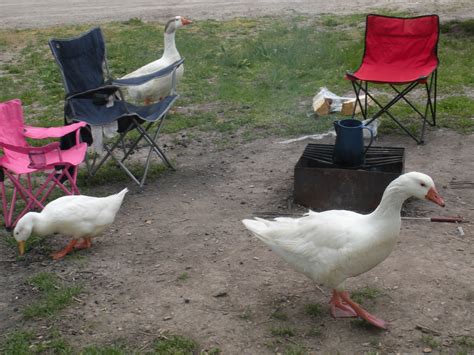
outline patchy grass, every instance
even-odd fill
[[[461,347],[466,350],[470,350],[474,349],[474,337],[465,335],[463,336],[455,337],[454,342],[456,345]]]
[[[205,350],[201,351],[200,355],[217,355],[222,354],[222,350],[221,352],[220,348],[215,347],[208,350]]]
[[[153,348],[156,353],[161,355],[181,355],[192,354],[197,352],[198,344],[194,340],[178,335],[166,335],[155,341],[153,345]]]
[[[134,354],[134,352],[132,352],[127,349],[124,346],[120,345],[107,345],[103,346],[99,345],[94,345],[86,347],[80,351],[80,355],[123,355]]]
[[[0,347],[0,349],[4,355],[18,355],[41,354],[60,354],[64,355],[73,354],[72,348],[70,346],[61,336],[58,332],[54,331],[50,335],[43,337],[37,337],[32,331],[26,330],[17,330],[8,334],[4,342]]]
[[[180,274],[177,279],[180,281],[184,281],[188,279],[189,278],[189,274],[186,272],[184,272]]]
[[[433,349],[435,349],[439,348],[440,345],[440,341],[434,338],[433,336],[429,335],[422,335],[420,340],[424,345],[428,346]]]
[[[45,272],[41,272],[28,279],[28,284],[39,293],[40,299],[24,308],[23,313],[26,318],[35,318],[48,317],[52,316],[69,305],[74,301],[74,297],[78,295],[81,291],[81,287],[77,286],[69,287],[60,282],[56,275]]]
[[[290,135],[319,132],[328,129],[336,116],[315,118],[311,113],[311,99],[320,86],[327,86],[337,93],[344,94],[352,91],[349,81],[343,80],[345,71],[357,68],[363,54],[364,15],[336,16],[321,15],[314,17],[266,17],[255,19],[236,19],[225,21],[198,21],[177,33],[177,45],[186,62],[186,72],[178,87],[182,96],[178,104],[186,109],[172,114],[164,127],[165,132],[172,133],[191,128],[206,131],[218,131],[223,133],[240,132],[247,140],[271,134]],[[0,102],[19,96],[24,102],[27,121],[44,126],[62,124],[63,90],[60,73],[47,45],[49,38],[74,36],[88,29],[88,24],[40,29],[0,30],[0,46],[4,52],[12,53],[12,59],[2,65]],[[439,118],[442,125],[469,132],[474,131],[474,121],[468,119],[472,101],[467,93],[474,89],[474,74],[471,63],[474,52],[472,37],[472,20],[444,23],[439,48],[440,64],[439,77]],[[159,57],[162,51],[163,24],[158,23],[135,20],[102,24],[107,44],[109,63],[113,77],[119,77]],[[417,122],[411,112],[402,110],[401,118]],[[451,99],[452,95],[464,99]]]
[[[18,258],[24,258],[27,252],[33,249],[37,250],[41,250],[41,254],[47,254],[51,252],[51,248],[49,246],[45,241],[48,237],[42,237],[35,235],[31,235],[25,243],[25,255],[21,257],[18,253]],[[18,244],[12,234],[8,233],[4,239],[6,245],[13,249],[18,250]]]
[[[273,336],[286,337],[290,337],[295,336],[296,333],[295,332],[293,328],[289,327],[272,327],[270,330],[270,331]]]
[[[251,320],[253,317],[253,313],[250,307],[248,306],[246,306],[241,314],[239,314],[239,318],[240,318],[244,320]]]
[[[474,19],[467,19],[465,20],[453,20],[445,22],[440,25],[440,31],[442,34],[451,35],[457,37],[463,36],[474,37]]]
[[[284,312],[280,310],[276,310],[271,314],[271,318],[284,321],[288,320],[288,315]]]
[[[367,300],[373,300],[382,295],[383,293],[382,291],[376,288],[369,287],[367,286],[351,292],[351,299],[355,302],[361,304],[362,304]]]
[[[303,355],[308,354],[308,353],[304,347],[300,345],[294,344],[296,345],[291,345],[286,347],[284,354],[287,355]]]
[[[58,331],[53,331],[46,335],[39,335],[30,330],[18,330],[7,334],[4,341],[0,345],[1,354],[8,355],[52,354],[70,355],[68,354],[93,355],[114,355],[145,354],[174,355],[186,355],[197,354],[199,346],[194,340],[178,335],[164,335],[157,339],[152,343],[152,352],[138,352],[133,345],[124,343],[107,345],[89,345],[81,349],[74,349],[61,335]],[[217,355],[221,353],[220,349],[215,348],[200,352],[203,355]]]
[[[120,182],[129,182],[130,178],[122,168],[113,160],[108,160],[98,171],[95,175],[91,177],[86,169],[79,170],[77,183],[82,188],[86,189],[92,187]],[[164,174],[167,169],[156,156],[152,155],[152,162],[149,167],[146,182],[156,179],[163,174]],[[137,161],[133,161],[133,156],[124,163],[136,178],[137,177],[140,181],[144,171],[144,164]],[[155,161],[159,161],[160,163],[155,163]]]
[[[34,334],[28,331],[20,330],[21,331],[16,331],[9,334],[6,337],[3,345],[2,343],[2,353],[5,355],[21,355],[25,354],[26,355],[32,353],[29,347],[32,339],[34,339]]]
[[[314,317],[318,317],[320,316],[322,312],[322,308],[320,304],[315,303],[313,304],[306,304],[304,310],[307,315]]]
[[[315,337],[320,337],[322,334],[322,330],[320,326],[313,326],[307,331],[305,333],[306,336]]]

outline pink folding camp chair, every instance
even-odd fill
[[[437,53],[439,34],[439,19],[438,15],[432,15],[404,18],[376,15],[370,14],[366,19],[365,50],[360,67],[354,72],[348,72],[345,77],[351,81],[364,119],[369,119],[368,124],[375,120],[383,114],[388,115],[399,127],[419,144],[423,143],[426,124],[436,126],[436,118],[437,74],[438,60]],[[410,106],[421,119],[421,128],[419,134],[411,130],[389,111],[391,107],[402,100]],[[375,98],[369,90],[368,83],[375,84],[388,84],[394,91],[395,95],[385,106]],[[424,109],[418,109],[414,103],[407,98],[407,94],[420,85],[424,86],[426,91],[426,100]],[[371,117],[368,117],[367,102],[368,96],[381,109]],[[363,105],[359,98],[359,94],[365,94],[365,101]]]
[[[30,210],[44,208],[44,202],[56,186],[68,195],[80,193],[76,183],[78,166],[84,160],[88,144],[80,142],[80,128],[86,126],[85,122],[81,122],[62,127],[40,128],[25,126],[23,120],[23,112],[20,99],[14,99],[0,104],[0,146],[4,154],[0,158],[0,193],[5,221],[5,225],[7,229],[13,228],[19,219]],[[58,138],[76,131],[77,145],[67,150],[61,150],[59,142],[55,142],[39,147],[30,146],[24,137],[35,139]],[[7,199],[5,184],[5,176],[12,183],[13,190],[9,206]],[[16,203],[20,198],[27,204],[14,220],[13,216]],[[45,180],[32,179],[32,174],[37,172],[46,173]],[[66,186],[65,182],[69,182],[69,188]]]

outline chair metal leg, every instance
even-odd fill
[[[393,87],[393,88],[398,94],[393,98],[385,105],[383,105],[368,92],[368,86],[363,87],[363,82],[352,81],[353,87],[355,92],[357,96],[356,98],[361,108],[361,111],[363,111],[361,101],[358,96],[361,91],[365,93],[366,97],[370,97],[374,102],[380,109],[379,111],[372,116],[366,124],[372,123],[375,119],[379,118],[382,114],[386,114],[408,135],[418,143],[416,144],[422,144],[425,130],[426,121],[423,117],[423,124],[421,129],[421,133],[419,137],[416,136],[411,132],[395,117],[390,113],[389,109],[398,102],[403,99],[404,101],[408,102],[411,107],[422,117],[424,116],[405,98],[405,95],[416,87],[420,83],[416,82],[413,82],[409,84],[401,91]],[[365,115],[363,114],[365,119],[367,119]]]

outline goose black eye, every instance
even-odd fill
[[[422,187],[426,187],[426,184],[425,183],[421,183],[420,184]]]

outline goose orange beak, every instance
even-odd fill
[[[193,21],[184,17],[181,19],[181,21],[183,26],[193,23],[191,22]]]
[[[23,256],[25,251],[25,241],[19,241],[18,243],[18,247],[20,256]]]
[[[433,187],[431,187],[425,197],[427,199],[443,207],[445,206],[445,202],[444,201],[438,193],[436,189]]]

